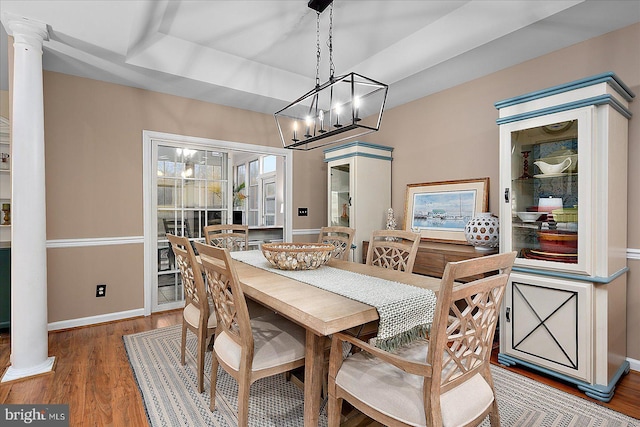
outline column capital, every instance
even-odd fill
[[[10,13],[2,13],[2,22],[8,34],[9,35],[14,37],[15,43],[22,43],[41,50],[43,41],[49,40],[49,35],[47,25],[41,22],[33,20]]]

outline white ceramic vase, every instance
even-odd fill
[[[499,246],[499,219],[488,212],[484,213],[479,213],[466,224],[465,229],[465,237],[468,243],[469,243],[479,250],[490,250]]]

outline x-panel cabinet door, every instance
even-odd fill
[[[505,308],[502,314],[502,331],[500,335],[505,353],[584,381],[591,382],[592,362],[590,353],[592,332],[591,308],[593,287],[592,283],[525,274],[515,273],[511,275],[505,298]]]

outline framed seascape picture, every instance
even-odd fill
[[[485,178],[413,184],[407,185],[405,202],[404,229],[420,233],[422,239],[466,244],[464,229],[467,222],[479,213],[488,211],[489,191],[489,177]]]

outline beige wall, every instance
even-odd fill
[[[62,239],[139,236],[143,234],[142,201],[142,129],[280,147],[272,116],[229,108],[162,94],[49,72],[45,72],[45,127],[47,182],[47,239]],[[498,137],[496,101],[607,71],[614,71],[636,94],[640,94],[640,53],[636,45],[640,37],[640,23],[626,28],[544,56],[385,112],[380,132],[366,136],[363,140],[394,147],[392,173],[392,205],[402,225],[405,187],[410,183],[484,177],[491,178],[490,207],[494,213],[498,208]],[[142,308],[142,245],[131,245],[94,247],[85,251],[74,248],[49,248],[49,322]],[[326,166],[322,160],[322,149],[310,152],[294,152],[293,208],[309,207],[309,217],[294,217],[293,229],[314,229],[326,224]],[[630,123],[629,174],[629,248],[640,249],[640,99],[630,105],[635,118]],[[640,361],[640,313],[636,308],[640,303],[640,261],[631,260],[627,304],[628,356]],[[94,296],[96,283],[108,283],[107,298],[97,300]]]
[[[368,137],[368,141],[393,146],[392,189],[392,206],[399,216],[403,216],[406,184],[483,177],[490,177],[490,210],[497,214],[501,192],[499,188],[498,159],[499,132],[495,121],[499,117],[494,102],[608,71],[614,71],[637,96],[630,106],[633,116],[629,123],[628,192],[628,248],[640,250],[640,50],[637,45],[640,38],[640,23],[622,29],[552,53],[384,112],[381,131]],[[627,317],[628,357],[640,360],[640,296],[640,261],[630,260],[629,265],[627,301]]]
[[[7,118],[9,117],[9,92],[7,91],[0,91],[0,116]]]
[[[44,72],[47,223],[47,240],[123,237],[143,236],[142,131],[147,130],[277,147],[281,146],[272,116],[57,73]],[[143,247],[142,243],[116,246],[92,246],[88,248],[53,248],[48,250],[49,322],[55,322],[143,308]],[[312,185],[314,176],[324,177],[324,165],[321,152],[296,153],[294,157],[294,176],[293,197],[295,206],[308,206],[310,211],[309,218],[294,218],[293,228],[308,228],[324,219],[326,207],[323,180],[320,187]],[[106,298],[95,299],[95,285],[102,282],[108,285]]]

